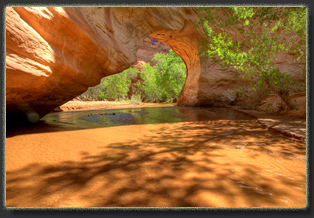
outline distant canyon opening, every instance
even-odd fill
[[[94,87],[90,87],[87,91],[76,98],[76,99],[94,101],[109,101],[138,103],[147,102],[155,102],[177,103],[179,96],[183,89],[186,79],[187,70],[184,61],[169,47],[167,43],[162,43],[152,36],[148,36],[142,43],[137,52],[137,62],[127,69],[120,73],[106,77],[101,80],[100,84]]]

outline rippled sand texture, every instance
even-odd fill
[[[306,147],[305,143],[268,131],[257,124],[254,120],[227,110],[215,109],[211,111],[198,109],[181,109],[180,113],[185,115],[187,120],[179,122],[138,124],[83,129],[61,126],[52,128],[49,124],[30,129],[8,133],[6,141],[6,207],[12,207],[306,207]]]

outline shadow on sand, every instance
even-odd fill
[[[215,121],[202,121],[178,124],[173,128],[162,128],[154,130],[151,136],[119,143],[113,143],[101,148],[101,152],[96,155],[91,155],[87,152],[81,154],[81,161],[65,161],[55,165],[38,164],[34,163],[16,171],[7,171],[6,178],[6,197],[7,207],[243,207],[278,206],[305,206],[306,199],[305,186],[306,171],[297,171],[297,167],[289,170],[285,168],[297,164],[305,166],[305,160],[298,159],[298,155],[305,156],[305,145],[297,142],[288,142],[278,136],[273,137],[266,131],[256,125],[253,121],[233,120]],[[278,160],[283,165],[281,169]]]

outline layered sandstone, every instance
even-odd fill
[[[156,63],[156,61],[152,61],[153,58],[156,53],[159,53],[168,54],[170,49],[171,49],[167,43],[163,43],[159,41],[151,36],[148,36],[148,37],[144,39],[137,52],[137,61],[144,62],[150,62],[151,66],[154,66]]]
[[[150,36],[162,42],[154,46],[157,48],[167,43],[185,62],[187,69],[186,81],[178,100],[178,105],[187,106],[194,106],[209,105],[218,106],[231,102],[234,98],[230,91],[240,87],[242,82],[233,78],[234,70],[222,71],[221,67],[211,60],[202,59],[198,54],[199,50],[198,40],[202,38],[202,31],[195,28],[194,21],[198,19],[194,8],[180,7],[59,7],[6,7],[6,98],[7,124],[15,120],[28,119],[34,122],[52,110],[86,91],[88,87],[97,85],[103,77],[119,73],[128,68],[137,61],[137,53],[144,39]],[[284,63],[287,57],[283,56],[281,65],[289,67],[287,69],[296,71],[300,69],[294,65],[288,65]]]
[[[181,32],[187,24],[192,22],[196,17],[192,8],[153,8],[145,7],[131,8],[123,7],[119,8],[101,7],[75,7],[55,8],[7,7],[6,12],[6,98],[7,119],[15,118],[19,119],[28,114],[32,120],[36,120],[37,116],[41,117],[56,107],[72,99],[87,90],[88,87],[97,85],[103,77],[121,72],[137,61],[136,53],[143,40],[149,35],[157,31],[174,31]]]

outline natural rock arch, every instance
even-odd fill
[[[184,62],[186,66],[187,72],[186,81],[183,87],[178,100],[177,105],[188,106],[193,106],[197,105],[197,98],[198,86],[197,82],[201,73],[201,69],[200,58],[198,54],[198,43],[197,39],[201,37],[194,37],[198,35],[195,28],[191,23],[186,22],[182,30],[164,30],[156,31],[150,35],[162,42],[166,42],[171,48],[173,50],[181,57]]]
[[[187,67],[187,78],[178,100],[178,105],[185,106],[222,105],[233,100],[228,90],[233,90],[241,86],[242,82],[233,78],[234,71],[221,71],[221,66],[209,59],[201,59],[197,53],[199,48],[198,41],[202,36],[202,32],[194,27],[194,21],[198,19],[194,8],[182,7],[43,7],[6,7],[6,111],[7,123],[24,120],[30,117],[35,120],[43,116],[52,110],[86,91],[88,87],[97,85],[103,77],[118,73],[130,67],[137,60],[136,53],[142,41],[150,35],[162,42],[166,42],[184,61]]]
[[[181,56],[187,67],[187,82],[181,94],[178,104],[183,105],[197,105],[196,95],[197,91],[196,79],[200,71],[200,62],[197,52],[197,31],[193,25],[193,20],[197,18],[192,8],[152,8],[106,7],[52,8],[33,8],[15,7],[6,9],[6,104],[8,122],[13,118],[20,119],[28,114],[32,116],[37,114],[42,117],[56,107],[70,100],[85,91],[88,87],[97,85],[102,77],[121,72],[136,62],[136,51],[146,36],[151,35],[163,42],[167,42],[173,50]]]

